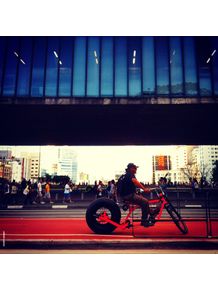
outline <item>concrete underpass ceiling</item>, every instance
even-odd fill
[[[218,125],[218,104],[176,105],[13,105],[1,105],[1,123],[0,127],[1,131],[0,142],[1,145],[169,145],[194,144],[198,145],[209,144],[218,144],[217,123]]]

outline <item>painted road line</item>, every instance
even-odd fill
[[[63,209],[64,207],[64,209],[68,208],[68,205],[52,205],[52,208],[55,209],[59,209],[59,208]]]
[[[10,209],[19,209],[23,208],[23,205],[8,205],[7,208]]]
[[[58,234],[52,233],[54,234],[48,234],[42,233],[43,234],[38,233],[36,234],[37,233],[31,234],[25,233],[17,234],[13,234],[7,233],[7,237],[10,236],[40,236],[40,237],[43,236],[53,236],[51,237],[60,236],[73,236],[71,237],[76,236],[74,237],[78,236],[82,236],[97,237],[121,237],[119,238],[126,237],[132,237],[132,235],[109,235],[93,234],[64,234],[56,233]]]
[[[185,205],[185,207],[191,208],[192,207],[197,208],[201,208],[203,206],[201,205]]]

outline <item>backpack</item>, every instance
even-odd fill
[[[124,188],[123,184],[124,184],[125,175],[124,174],[120,176],[117,182],[117,194],[122,195],[120,196],[124,195]]]

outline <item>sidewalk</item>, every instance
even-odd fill
[[[14,205],[0,206],[1,211],[2,210],[15,209],[43,209],[62,208],[66,208],[70,209],[77,208],[87,208],[92,201],[93,200],[77,200],[79,201],[74,201],[71,203],[60,203],[62,202],[57,203],[53,203],[37,204],[32,204],[22,205],[18,204]]]

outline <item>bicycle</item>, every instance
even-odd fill
[[[124,202],[122,209],[125,211],[129,210],[128,214],[121,221],[121,209],[114,201],[107,198],[101,198],[94,201],[88,206],[86,213],[86,220],[87,224],[92,231],[98,234],[108,234],[112,233],[116,229],[124,230],[128,228],[133,227],[133,223],[141,220],[133,220],[132,216],[134,211],[141,207],[138,205],[134,205],[128,202]],[[179,230],[184,234],[188,234],[188,229],[185,222],[172,204],[167,197],[165,193],[161,187],[154,189],[158,197],[155,199],[148,200],[150,206],[151,205],[160,204],[159,208],[156,209],[150,216],[154,224],[161,219],[162,213],[165,208],[166,210]]]

